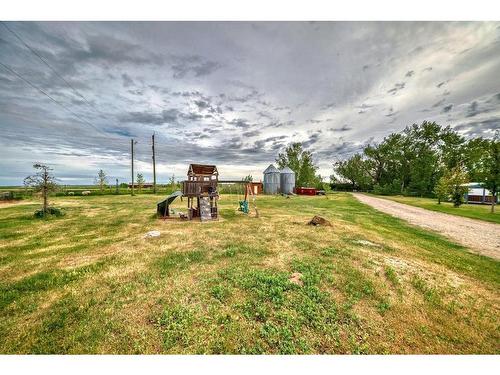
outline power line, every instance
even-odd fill
[[[36,56],[58,77],[80,97],[85,101],[88,105],[97,110],[98,109],[94,106],[75,88],[61,75],[38,53],[31,47],[14,31],[9,27],[7,25],[4,21],[0,21],[4,27],[18,39],[27,48]]]
[[[42,89],[38,87],[25,78],[14,70],[8,66],[1,62],[0,61],[0,65],[18,77],[33,88],[37,90],[70,113],[82,122],[86,123],[87,124],[99,132],[104,134],[101,130],[94,125],[88,121],[82,118],[66,106],[55,99]]]

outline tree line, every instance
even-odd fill
[[[367,146],[360,152],[345,160],[334,162],[334,173],[331,177],[331,185],[348,183],[351,189],[368,190],[381,194],[398,194],[445,198],[450,196],[457,197],[464,192],[457,187],[470,181],[479,182],[496,196],[500,182],[500,139],[498,130],[492,140],[480,137],[467,139],[459,134],[450,127],[443,127],[434,122],[425,121],[421,124],[414,124],[405,128],[402,132],[390,134],[377,144]]]

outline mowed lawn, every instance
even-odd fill
[[[349,194],[339,193],[323,197],[304,197],[258,196],[259,218],[247,217],[236,211],[236,196],[223,196],[220,202],[222,221],[209,223],[161,221],[155,218],[155,204],[160,198],[151,195],[53,198],[53,203],[65,210],[66,216],[47,220],[33,219],[32,214],[39,204],[1,205],[0,213],[0,353],[500,353],[499,311],[500,262],[471,253],[435,234],[413,227],[361,204]],[[313,227],[305,224],[314,215],[321,215],[332,222],[333,227]],[[288,279],[296,272],[302,274],[302,285],[293,284]],[[156,229],[162,233],[159,238],[144,238],[145,232]],[[177,201],[175,207],[184,211],[186,202]]]
[[[484,220],[500,224],[500,206],[495,206],[495,212],[491,213],[491,205],[471,204],[464,204],[457,208],[450,202],[442,202],[438,204],[437,199],[415,197],[397,196],[381,196],[377,195],[377,197],[383,198],[410,205],[434,211],[446,213],[474,219]]]

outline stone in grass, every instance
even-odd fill
[[[152,231],[150,231],[145,234],[144,238],[150,238],[159,237],[160,235],[160,231],[154,230]]]
[[[326,226],[332,226],[332,224],[327,220],[319,216],[314,216],[308,223],[308,225],[319,226],[317,225]]]
[[[297,272],[296,272],[292,274],[289,280],[292,283],[299,286],[303,286],[303,282],[301,279],[303,275],[301,273]]]

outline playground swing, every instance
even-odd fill
[[[255,201],[256,201],[255,193],[253,192],[251,184],[245,183],[247,184],[235,183],[236,187],[235,186],[236,203],[235,201],[236,210],[248,215],[251,210],[250,204],[252,204],[253,208],[255,211],[255,217],[259,217],[259,215]],[[233,193],[232,184],[229,184],[229,194],[232,198]],[[249,195],[253,196],[252,197],[252,201],[249,200]]]
[[[250,212],[249,195],[253,196],[252,197],[252,202],[256,215],[255,217],[259,217],[259,215],[257,207],[255,203],[255,195],[250,184],[246,184],[244,188],[245,189],[244,198],[243,200],[239,200],[239,211],[243,212],[245,214],[249,214]]]

